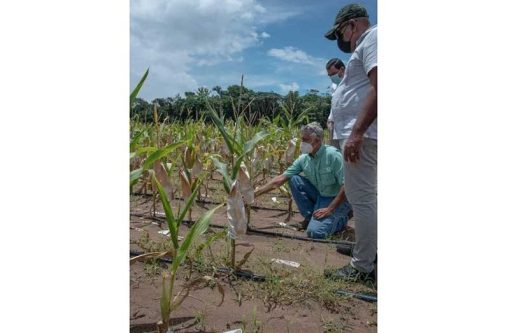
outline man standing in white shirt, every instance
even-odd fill
[[[339,269],[325,270],[326,278],[360,281],[375,280],[375,264],[377,249],[377,92],[377,26],[370,26],[367,11],[363,6],[356,4],[349,4],[340,9],[335,19],[334,24],[325,37],[331,40],[336,40],[339,49],[346,53],[352,53],[351,57],[347,64],[344,77],[336,90],[338,110],[337,116],[332,118],[335,122],[335,130],[340,142],[345,159],[344,178],[345,193],[354,210],[356,243],[353,250],[350,264]]]
[[[335,92],[342,79],[344,75],[345,69],[345,65],[340,59],[336,58],[331,58],[326,64],[326,70],[328,75],[332,82],[331,87],[331,97],[332,95],[330,113],[328,118],[327,125],[330,132],[330,144],[340,150],[339,141],[335,133],[334,126],[333,113],[337,113],[337,110],[335,110],[337,107],[337,100]]]

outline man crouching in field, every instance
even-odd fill
[[[302,229],[306,229],[308,237],[318,239],[326,238],[335,233],[343,230],[348,221],[348,216],[351,209],[346,199],[343,184],[343,161],[341,153],[334,147],[322,144],[323,140],[323,129],[318,123],[314,122],[301,127],[301,154],[284,173],[275,177],[265,185],[255,190],[255,198],[280,186],[288,180],[292,196],[305,220],[302,223]],[[299,175],[304,172],[304,176]]]

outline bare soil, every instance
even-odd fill
[[[224,292],[223,299],[216,284],[201,284],[193,289],[180,308],[171,314],[173,331],[178,332],[222,332],[239,328],[246,332],[377,332],[377,303],[368,303],[354,298],[324,294],[329,286],[321,276],[325,267],[340,267],[347,264],[351,258],[336,252],[336,245],[251,233],[247,233],[236,240],[236,262],[240,261],[246,253],[254,249],[242,269],[267,277],[267,283],[235,278],[226,274],[212,273],[216,282],[222,286]],[[131,332],[156,332],[156,323],[160,318],[160,305],[162,274],[168,266],[152,261],[131,263],[130,274],[130,318]],[[131,195],[130,250],[143,252],[160,249],[169,242],[169,238],[157,232],[167,228],[162,218],[163,210],[160,204],[155,206],[156,215],[153,219],[153,205],[151,196]],[[293,236],[306,237],[305,233],[279,226],[281,221],[290,224],[303,220],[297,212],[287,221],[288,213],[280,210],[257,209],[251,211],[251,228]],[[226,264],[229,249],[227,240],[223,238],[216,240],[204,255],[208,260],[210,256],[216,257],[214,262]],[[256,205],[272,209],[286,209],[288,200],[278,193],[276,202],[271,199],[274,195],[267,194]],[[371,287],[358,284],[341,282],[335,285],[345,290],[366,293],[377,293]],[[224,206],[214,214],[211,224],[226,226],[226,212]],[[192,221],[196,219],[215,204],[202,204],[192,208]],[[188,266],[178,272],[175,291],[179,291],[189,274]],[[353,240],[353,218],[347,230],[333,237],[335,239]],[[301,263],[300,267],[296,268],[271,262],[271,259],[282,259]],[[206,270],[194,269],[191,277],[209,274]],[[209,233],[224,232],[219,227],[211,227]],[[180,236],[184,236],[189,227],[181,225]],[[176,211],[183,202],[176,200],[172,204]],[[223,201],[218,198],[208,197],[208,201]],[[319,292],[319,283],[323,284]]]

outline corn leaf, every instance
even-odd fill
[[[207,229],[209,225],[211,218],[215,212],[217,210],[223,206],[223,204],[221,204],[208,211],[199,218],[196,222],[191,228],[187,234],[180,247],[178,248],[177,253],[172,265],[172,271],[174,275],[182,262],[183,262],[190,247],[196,238],[198,236],[204,233]]]
[[[240,169],[241,163],[242,163],[245,156],[245,154],[243,154],[237,158],[233,167],[232,174],[232,179],[236,179],[239,171]]]
[[[183,289],[173,298],[173,302],[172,311],[176,310],[181,304],[188,296],[192,288],[200,283],[214,280],[216,280],[209,276],[205,276],[203,277],[199,277],[190,282],[183,285]]]
[[[192,192],[191,191],[191,185],[189,180],[186,174],[183,170],[180,170],[179,176],[182,190],[182,197],[186,199],[190,197]]]
[[[195,161],[194,165],[191,171],[191,176],[194,178],[198,177],[199,175],[203,170],[203,165],[201,161],[197,158]]]
[[[157,179],[163,187],[170,200],[174,199],[174,196],[172,186],[167,172],[164,168],[160,160],[156,160],[153,164],[153,169],[155,173],[155,175]]]
[[[250,251],[245,254],[241,261],[236,264],[236,269],[240,269],[246,262],[254,250],[256,248],[252,248]]]
[[[170,234],[174,249],[178,249],[177,230],[176,222],[173,214],[172,209],[167,199],[167,195],[161,185],[158,181],[153,171],[152,172],[152,182],[155,184],[160,195],[161,202],[162,202],[165,213],[165,217],[170,231]]]
[[[143,168],[139,168],[139,169],[134,170],[130,172],[130,186],[134,185],[142,175],[145,170]]]
[[[131,109],[134,101],[137,96],[137,95],[143,85],[144,82],[149,72],[149,67],[135,88],[131,93],[130,96],[130,105]]]
[[[208,101],[207,103],[208,107],[208,114],[210,115],[213,122],[218,129],[220,133],[224,139],[228,147],[230,153],[233,154],[235,151],[234,143],[235,145],[234,139],[227,133],[223,120],[221,120],[216,112],[211,106]]]
[[[158,150],[157,149],[156,147],[155,147],[150,146],[146,147],[140,147],[136,150],[138,155],[142,155],[142,154],[146,153],[150,154]]]
[[[304,110],[303,110],[296,119],[293,124],[293,126],[296,126],[303,123],[307,123],[309,120],[308,116],[310,109],[308,108]]]
[[[144,129],[143,129],[133,137],[130,143],[130,149],[131,151],[134,150],[135,147],[141,138],[145,131]]]
[[[166,156],[177,148],[185,144],[187,142],[184,141],[171,144],[163,148],[158,150],[153,153],[144,161],[143,166],[146,169],[150,168],[154,161],[161,159],[161,158]]]
[[[179,227],[188,211],[192,206],[198,193],[200,185],[202,184],[202,180],[199,179],[195,188],[187,200],[185,206],[183,210],[179,215],[176,222],[177,226]]]
[[[246,155],[247,154],[254,149],[258,142],[270,135],[270,134],[264,131],[259,131],[261,132],[256,133],[253,138],[245,143],[242,153]]]
[[[232,181],[228,173],[226,164],[223,163],[219,161],[216,157],[212,156],[210,157],[218,171],[223,177],[224,186],[227,193],[229,193],[231,187]]]
[[[192,168],[195,162],[196,158],[196,154],[195,150],[191,147],[187,147],[189,146],[185,147],[184,156],[183,160],[185,168],[190,169]]]

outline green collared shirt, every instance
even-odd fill
[[[341,152],[334,147],[326,145],[321,145],[314,157],[307,154],[300,155],[287,170],[282,174],[289,178],[302,172],[303,172],[305,177],[313,184],[322,196],[329,197],[335,197],[339,191],[344,182],[343,169],[343,161]]]

